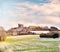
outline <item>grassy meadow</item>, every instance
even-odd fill
[[[11,36],[6,38],[5,42],[0,42],[0,52],[60,52],[60,38],[52,39],[54,38],[40,38],[39,35],[25,35],[21,36]]]

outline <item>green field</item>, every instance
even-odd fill
[[[58,39],[48,38],[40,38],[39,35],[25,35],[21,36],[11,36],[6,38],[5,42],[1,43],[0,41],[0,52],[60,52],[60,42],[59,40],[58,42],[59,38]],[[3,46],[4,47],[1,46],[2,44]]]

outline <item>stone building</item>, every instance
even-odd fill
[[[28,34],[30,31],[28,27],[24,27],[22,24],[18,24],[18,27],[16,27],[12,28],[7,31],[8,35],[14,35],[12,36],[17,35]]]

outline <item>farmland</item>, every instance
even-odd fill
[[[54,38],[40,38],[39,35],[25,35],[21,36],[11,36],[6,38],[5,42],[0,42],[0,52],[60,52],[60,38],[52,39]]]

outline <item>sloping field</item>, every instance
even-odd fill
[[[7,37],[5,42],[0,42],[0,52],[60,52],[60,38],[55,39],[51,38],[40,38],[39,35],[25,35],[21,36],[15,36]]]

